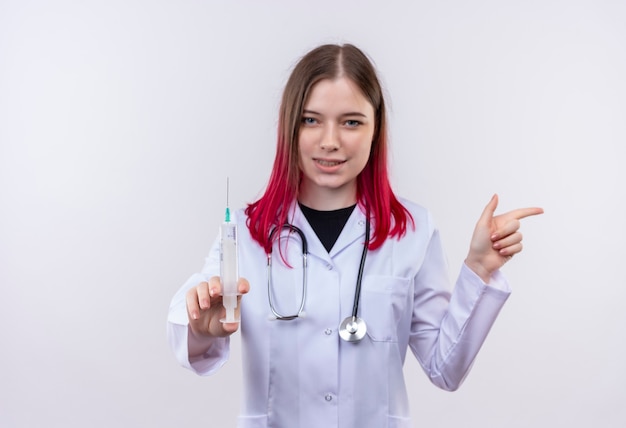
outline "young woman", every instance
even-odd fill
[[[273,170],[263,197],[235,215],[239,228],[239,281],[244,391],[239,427],[410,427],[409,410],[402,368],[408,346],[433,384],[450,391],[459,387],[510,291],[498,269],[522,249],[519,219],[542,212],[541,208],[526,208],[495,216],[497,197],[492,197],[477,223],[467,257],[451,293],[439,234],[426,208],[394,196],[387,174],[387,135],[385,102],[373,65],[359,49],[351,45],[321,45],[300,59],[285,87],[280,109],[277,149]],[[201,273],[193,275],[175,296],[170,307],[168,330],[170,342],[181,364],[200,374],[212,374],[226,362],[229,354],[229,337],[240,324],[219,322],[224,316],[219,275],[219,247],[215,243]]]

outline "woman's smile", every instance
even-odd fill
[[[333,167],[338,166],[346,162],[342,160],[329,160],[316,158],[314,161],[323,167]]]

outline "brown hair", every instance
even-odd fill
[[[387,150],[386,111],[382,89],[373,64],[361,50],[350,44],[339,45],[327,44],[311,50],[296,64],[285,86],[279,112],[277,147],[274,165],[265,194],[247,207],[248,226],[253,237],[268,251],[272,244],[269,239],[270,228],[287,221],[287,210],[298,196],[301,173],[299,165],[299,153],[298,140],[304,105],[313,86],[321,80],[345,77],[353,81],[373,107],[375,114],[375,127],[369,160],[357,179],[357,202],[368,209],[375,222],[375,230],[370,246],[371,250],[378,248],[388,236],[402,236],[406,231],[407,220],[413,220],[408,212],[395,197],[389,183],[387,169]]]

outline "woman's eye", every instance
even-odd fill
[[[346,126],[351,127],[356,127],[360,125],[362,123],[356,120],[348,120],[345,122]]]
[[[317,123],[317,121],[315,118],[309,117],[303,117],[302,122],[303,124],[308,125],[313,125]]]

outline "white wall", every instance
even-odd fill
[[[200,267],[223,214],[225,175],[230,175],[233,207],[255,199],[266,182],[273,157],[277,105],[284,81],[297,58],[321,42],[354,42],[374,58],[389,94],[392,127],[393,179],[397,192],[430,207],[440,225],[454,275],[462,261],[474,223],[492,193],[501,194],[501,210],[540,204],[547,213],[524,221],[526,251],[504,268],[514,291],[462,390],[450,395],[431,386],[411,356],[406,367],[416,427],[537,427],[570,426],[622,427],[626,425],[625,310],[624,258],[626,99],[626,3],[588,0],[406,2],[346,1],[55,1],[0,0],[0,427],[126,427],[233,426],[239,399],[239,339],[235,339],[233,360],[216,376],[203,379],[177,366],[166,344],[165,321],[169,299],[186,278]]]

